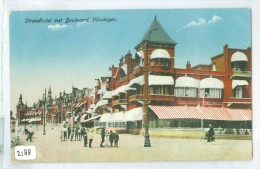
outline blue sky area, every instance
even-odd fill
[[[238,48],[245,49],[251,46],[251,14],[249,9],[176,9],[174,10],[116,10],[104,11],[105,10],[94,11],[27,11],[13,12],[10,16],[10,50],[11,110],[15,111],[15,107],[18,102],[19,95],[22,94],[24,103],[27,101],[29,106],[41,98],[45,88],[51,86],[53,93],[53,97],[61,91],[71,92],[72,85],[79,88],[88,87],[93,87],[96,83],[95,78],[110,75],[109,68],[112,65],[118,66],[119,60],[121,56],[126,54],[129,49],[133,55],[136,52],[134,48],[141,40],[156,15],[158,20],[172,39],[177,42],[175,56],[175,68],[184,68],[188,60],[194,66],[200,64],[210,64],[210,58],[218,54],[222,53],[224,44],[228,44],[230,48]],[[115,22],[92,22],[92,17],[109,18],[116,18]],[[37,19],[51,19],[51,23],[26,23],[26,18],[34,20]],[[89,22],[75,23],[65,23],[66,18],[75,19],[85,19],[89,18]],[[62,22],[54,22],[54,19],[62,19]]]

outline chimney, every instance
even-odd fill
[[[190,61],[187,61],[186,68],[187,70],[191,69],[191,66]]]

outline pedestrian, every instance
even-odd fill
[[[93,131],[95,130],[91,129],[90,129],[88,133],[86,134],[88,134],[89,144],[89,148],[92,148],[93,135]]]
[[[113,136],[114,142],[114,147],[117,147],[118,149],[118,145],[119,137],[118,133],[114,132]]]
[[[75,137],[74,141],[78,141],[78,132],[79,128],[78,125],[75,129],[74,135],[75,133]]]
[[[63,131],[63,136],[65,142],[67,139],[67,129],[65,125],[64,124]]]
[[[81,134],[80,139],[83,138],[84,141],[85,129],[86,128],[82,126],[81,128],[81,132],[80,136]]]
[[[83,135],[84,139],[84,147],[87,147],[88,139],[87,131],[84,131],[84,137]]]
[[[113,145],[113,131],[111,130],[109,134],[109,137],[110,147],[114,146]]]
[[[105,140],[105,128],[102,128],[101,133],[101,140],[100,147],[104,147],[103,144]]]
[[[208,138],[207,142],[214,141],[214,137],[215,133],[213,128],[211,124],[209,124],[209,128],[210,127],[207,134]]]
[[[68,139],[70,139],[71,131],[71,126],[70,123],[67,129],[68,133]]]
[[[30,124],[27,134],[28,138],[27,136],[26,140],[27,142],[29,138],[31,142],[32,141],[32,137],[33,133],[32,126]]]
[[[78,131],[78,140],[80,141],[82,137],[82,132],[81,134],[82,130],[82,127],[80,127]]]
[[[75,128],[72,128],[71,136],[70,141],[73,141],[74,134],[75,132]]]

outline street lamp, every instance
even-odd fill
[[[46,98],[46,87],[45,89],[45,93],[43,95],[44,111],[43,114],[44,115],[43,119],[44,117],[43,122],[44,124],[43,135],[46,135],[45,124],[46,121],[45,112]]]
[[[149,94],[149,68],[148,70],[149,65],[148,60],[149,62],[148,56],[149,50],[148,45],[150,41],[150,34],[151,36],[152,32],[158,30],[156,29],[152,29],[149,33],[148,35],[148,39],[146,45],[146,76],[145,80],[146,86],[146,104],[145,102],[146,110],[146,119],[145,134],[145,138],[144,147],[151,147],[149,136],[148,127],[149,123],[148,114],[148,106],[149,102],[148,104]]]

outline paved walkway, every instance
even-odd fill
[[[95,133],[93,141],[93,148],[83,147],[83,141],[61,141],[60,138],[61,127],[56,125],[52,131],[50,126],[46,126],[46,135],[43,135],[43,129],[40,125],[37,132],[35,125],[33,128],[35,132],[33,142],[28,142],[25,140],[26,136],[24,135],[21,136],[21,145],[35,145],[37,150],[37,158],[34,160],[25,162],[78,162],[137,162],[160,161],[178,161],[211,160],[250,160],[252,157],[252,140],[216,140],[215,142],[207,143],[206,140],[198,139],[185,139],[163,138],[157,138],[151,137],[150,139],[152,147],[147,148],[143,146],[144,144],[144,137],[140,135],[120,134],[119,147],[117,148],[106,146],[104,148],[100,148],[99,146],[101,139],[100,135]],[[14,148],[12,148],[12,159],[15,162],[19,162],[14,159]]]

